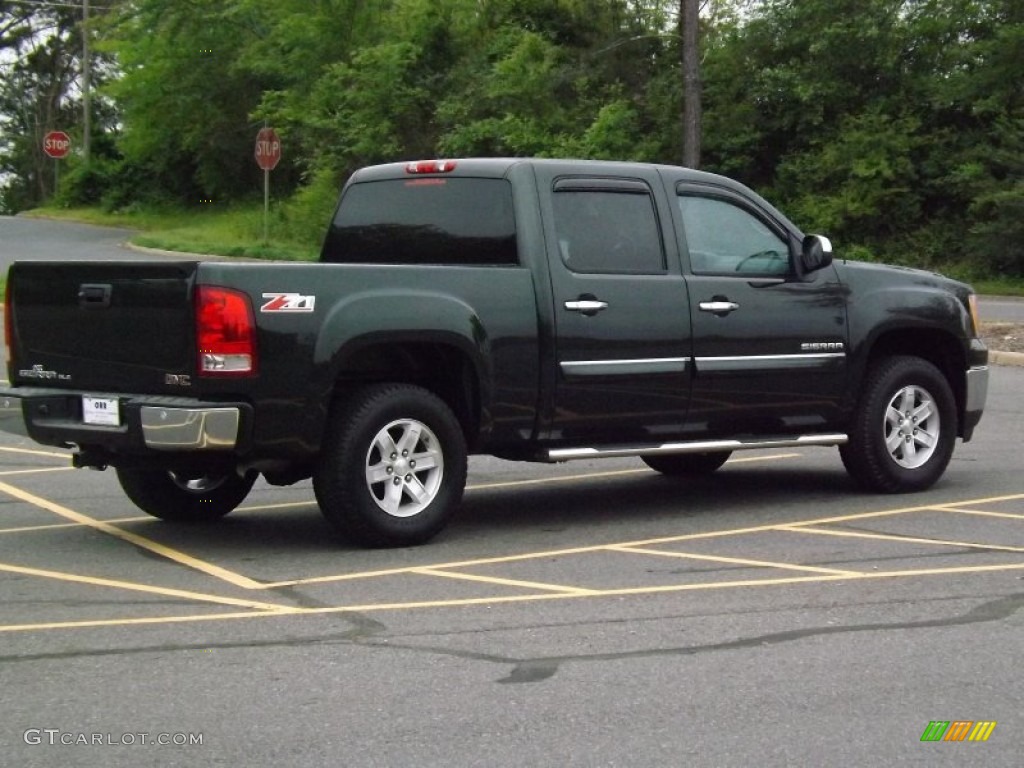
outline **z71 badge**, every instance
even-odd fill
[[[295,293],[263,293],[261,297],[267,301],[261,306],[260,313],[291,312],[313,312],[315,304],[315,295],[308,296]]]

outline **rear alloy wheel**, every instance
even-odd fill
[[[257,472],[250,472],[243,476],[228,472],[203,474],[195,472],[189,473],[155,469],[139,469],[117,468],[116,473],[123,490],[133,503],[148,514],[168,521],[197,523],[219,519],[233,510],[245,499],[258,476]]]
[[[723,465],[730,457],[732,451],[719,451],[721,452],[701,453],[659,454],[640,457],[647,466],[667,476],[678,477],[692,477],[711,474]]]
[[[839,449],[845,467],[858,484],[869,490],[892,493],[912,492],[927,489],[941,477],[952,455],[956,436],[956,405],[949,383],[934,365],[920,358],[901,356],[883,359],[869,370],[847,444]]]
[[[343,538],[366,546],[405,546],[423,543],[439,533],[457,509],[464,489],[467,463],[465,439],[460,426],[452,411],[439,397],[420,387],[403,384],[381,384],[361,389],[333,410],[318,466],[313,477],[315,493],[322,512]]]

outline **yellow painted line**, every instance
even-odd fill
[[[8,476],[23,475],[43,473],[59,472],[74,471],[74,467],[69,466],[67,467],[41,468],[18,470],[10,470],[0,472],[0,476]]]
[[[798,458],[803,455],[799,453],[785,453],[783,454],[774,454],[763,456],[734,457],[729,459],[726,464],[750,463],[768,461]]]
[[[236,508],[235,513],[242,512],[263,511],[270,510],[296,508],[316,506],[316,501],[303,501],[299,502],[286,502],[261,505],[244,506]]]
[[[113,619],[92,621],[56,622],[0,626],[0,632],[163,624],[186,622],[364,612],[368,612],[510,604],[549,600],[660,594],[744,587],[757,587],[834,582],[839,581],[978,573],[1024,570],[1024,563],[970,566],[868,573],[815,575],[765,579],[598,590],[578,593],[549,592],[507,596],[387,603],[373,603],[317,608],[299,608],[271,611],[162,617]]]
[[[617,543],[592,545],[503,556],[399,568],[312,577],[274,582],[260,585],[264,589],[395,575],[408,572],[417,567],[427,567],[437,569],[456,569],[482,565],[489,565],[596,552],[615,546],[643,547],[676,542],[776,531],[799,527],[873,518],[932,510],[935,505],[922,505],[813,519],[782,524],[769,524],[740,528],[654,538]],[[1024,499],[1024,494],[961,501],[955,504],[974,505]]]
[[[11,533],[22,533],[61,529],[87,527],[82,523],[56,523],[52,524],[47,524],[30,526],[26,526],[4,529],[0,529],[0,535]],[[103,521],[112,524],[117,523],[147,521],[155,521],[155,518],[147,516],[145,517],[133,517],[114,519]]]
[[[205,602],[257,609],[262,611],[285,612],[296,612],[302,610],[293,607],[264,602],[241,599],[177,589],[75,574],[0,563],[0,571],[23,575],[39,577],[94,586],[108,587]]]
[[[972,542],[963,542],[951,540],[895,535],[819,529],[802,526],[785,526],[778,529],[799,533],[805,533],[818,535],[848,537],[914,543],[989,550],[1005,552],[1024,552],[1024,547],[1015,547]]]
[[[642,474],[650,474],[655,471],[648,468],[639,468],[637,469],[619,470],[552,477],[534,479],[470,485],[466,487],[465,491],[491,490],[505,488],[551,484],[574,482],[584,480],[608,478]],[[730,459],[726,464],[758,462],[794,458],[798,458],[801,454],[796,453],[779,454]]]
[[[991,511],[987,511],[944,506],[937,506],[933,508],[937,511],[963,514],[983,516],[1020,520],[1024,520],[1024,514],[1017,514]]]
[[[231,619],[264,617],[278,615],[288,615],[283,612],[242,612],[238,613],[205,614],[180,616],[91,620],[10,625],[0,625],[0,632],[38,631],[43,630],[131,626],[225,620]]]
[[[464,489],[468,492],[473,491],[488,490],[562,483],[567,483],[590,479],[597,479],[650,473],[654,470],[646,469],[630,469],[604,472],[572,475],[502,482],[469,485]]]
[[[625,546],[610,546],[608,550],[620,552],[688,559],[693,559],[730,564],[747,565],[747,566],[811,572],[815,573],[834,574],[848,576],[859,576],[862,572],[813,566],[740,558],[689,553]]]
[[[60,458],[70,461],[71,454],[18,448],[5,446],[0,446],[0,452],[5,452],[43,457]]]
[[[15,498],[46,510],[77,523],[88,526],[185,566],[245,589],[256,589],[263,588],[261,584],[249,578],[191,556],[149,539],[119,528],[109,523],[92,518],[0,481],[0,490]]]
[[[594,590],[584,588],[502,578],[428,568],[417,568],[410,571],[410,573],[485,583],[504,586],[512,586],[577,595],[594,594]]]

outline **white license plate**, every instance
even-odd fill
[[[120,426],[119,405],[117,398],[109,398],[82,396],[83,422],[91,425],[114,426]]]

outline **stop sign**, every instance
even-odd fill
[[[70,150],[71,142],[70,138],[64,131],[50,131],[45,135],[43,143],[43,150],[48,156],[56,159],[60,159],[66,157]]]
[[[281,142],[275,131],[271,128],[262,128],[257,135],[254,154],[256,161],[260,168],[266,171],[273,170],[281,160]]]

